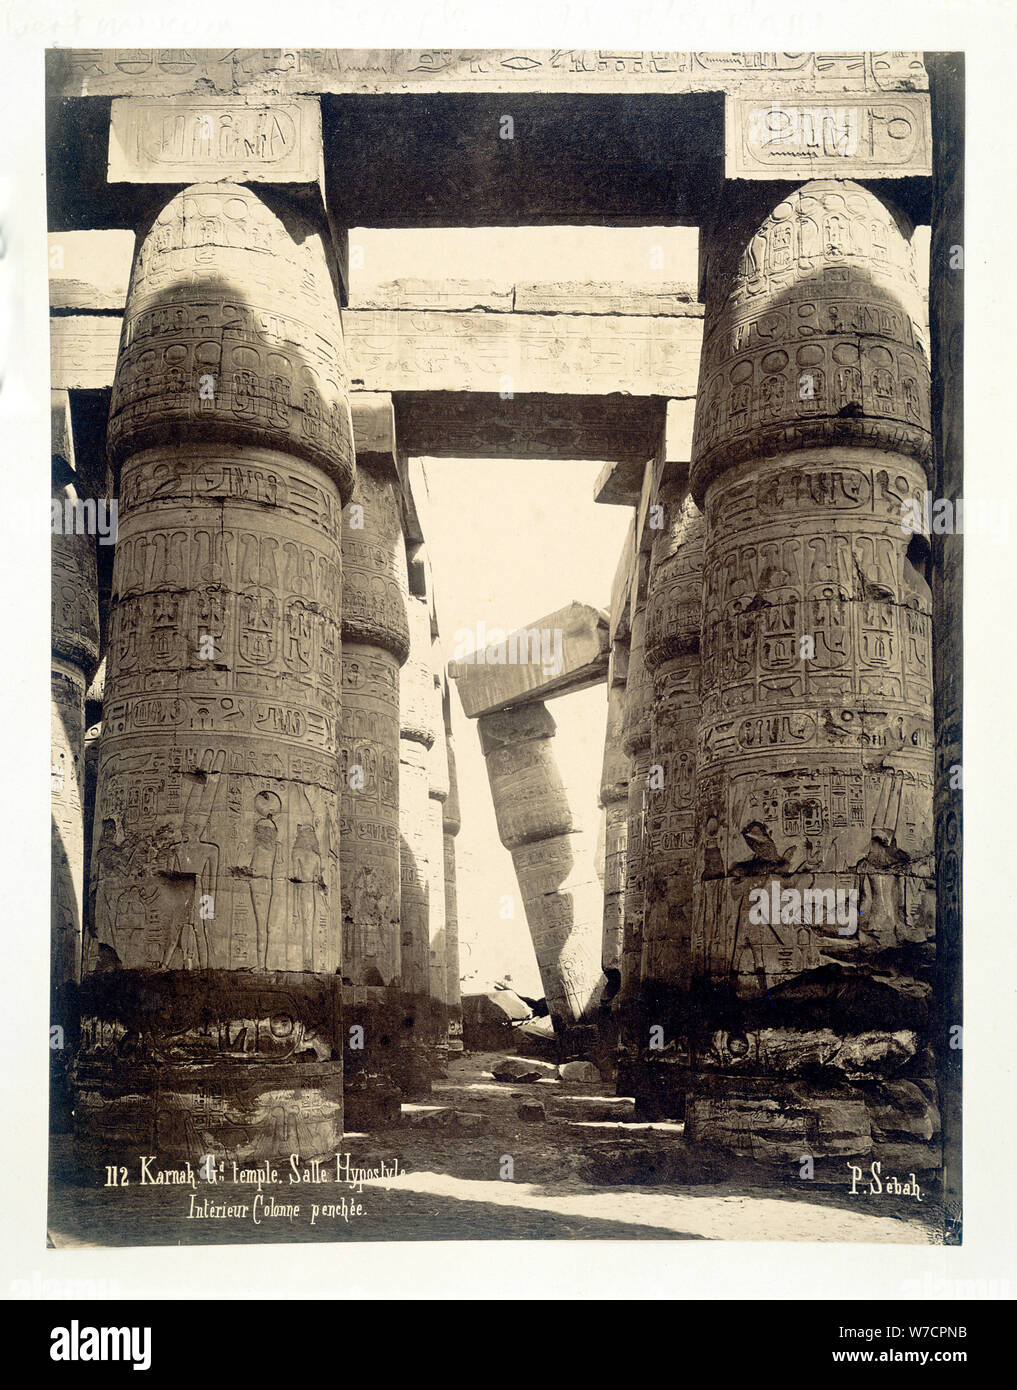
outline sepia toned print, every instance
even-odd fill
[[[681,1238],[961,1242],[961,714],[963,246],[963,58],[959,54],[65,49],[48,53],[53,510],[52,1244],[59,1246],[324,1239]],[[699,271],[688,279],[586,278],[508,279],[495,253],[488,274],[358,281],[357,228],[695,228]],[[509,571],[499,569],[498,516],[465,509],[455,526],[492,529],[491,569],[507,587],[546,574],[546,604],[501,627],[454,543],[441,471],[453,459],[494,470],[507,497],[527,484],[519,460],[547,464]],[[603,592],[562,598],[582,536],[547,550],[541,510],[596,465],[593,505],[620,518]],[[560,731],[582,718],[598,802],[589,806]],[[445,620],[441,582],[457,575],[456,628]]]

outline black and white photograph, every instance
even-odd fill
[[[681,16],[665,4],[624,44],[565,15],[550,43],[418,45],[422,17],[404,18],[401,46],[346,41],[342,15],[320,11],[312,32],[341,46],[241,47],[243,15],[185,31],[222,46],[163,47],[186,30],[157,16],[31,33],[32,146],[20,158],[40,205],[15,232],[16,176],[5,182],[6,408],[36,423],[16,467],[42,498],[42,432],[51,440],[51,497],[19,515],[50,575],[49,875],[32,886],[34,966],[7,983],[32,1014],[33,1176],[35,1264],[12,1272],[9,1297],[74,1297],[45,1271],[93,1268],[84,1298],[141,1298],[170,1246],[204,1272],[291,1246],[346,1279],[350,1260],[483,1259],[468,1297],[485,1297],[486,1261],[564,1257],[624,1298],[832,1298],[839,1261],[847,1298],[894,1297],[875,1360],[966,1360],[959,1314],[926,1346],[901,1310],[926,1300],[1012,1297],[1013,1197],[973,1199],[978,1240],[994,1202],[997,1248],[974,1264],[968,1196],[1013,1167],[1013,1049],[995,1021],[1013,1013],[1013,887],[988,885],[1010,817],[1009,705],[995,705],[997,748],[965,779],[964,738],[984,735],[986,691],[1012,690],[1009,367],[972,392],[1012,316],[1013,290],[1000,266],[992,309],[978,221],[965,203],[981,79],[963,41],[893,51],[875,20],[867,47],[776,51],[744,45],[809,38],[809,25],[728,16],[729,50],[680,48]],[[24,656],[12,655],[9,729],[45,689],[42,603]],[[819,1283],[767,1288],[766,1251],[827,1255]],[[47,784],[8,782],[8,849],[15,860]],[[52,1361],[108,1359],[81,1315],[53,1332]],[[693,1263],[738,1252],[755,1262],[755,1295],[713,1272],[698,1288]],[[6,605],[27,612],[47,583],[11,564]],[[860,1359],[846,1325],[809,1364]],[[998,1111],[996,1147],[967,1111],[984,1091]],[[1008,162],[996,160],[996,222],[1014,214]],[[660,1258],[662,1272],[625,1294],[623,1268]],[[8,251],[27,247],[33,278],[17,285]],[[156,1296],[198,1296],[178,1272]],[[984,1051],[965,1057],[966,1017]]]

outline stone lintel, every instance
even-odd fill
[[[654,452],[664,416],[664,401],[653,395],[634,396],[573,394],[573,381],[549,367],[541,393],[516,394],[510,399],[502,399],[497,392],[479,390],[467,392],[420,390],[395,394],[398,440],[407,453],[427,457],[617,461],[637,467],[640,477],[644,463]]]
[[[642,50],[492,50],[211,49],[58,48],[47,51],[47,79],[54,93],[62,97],[103,96],[161,96],[194,93],[404,95],[434,92],[493,93],[507,92],[642,93],[680,94],[713,91],[870,92],[926,90],[929,82],[919,51],[823,52],[713,52]]]
[[[657,286],[621,285],[604,282],[547,281],[518,283],[514,288],[513,310],[518,313],[655,316],[703,318],[704,307],[696,298],[694,287],[681,282],[668,282]]]
[[[507,635],[500,633],[476,654],[484,660],[449,662],[448,675],[456,682],[465,714],[474,718],[515,706],[557,697],[606,680],[609,653],[606,615],[592,607],[575,602]]]
[[[545,393],[553,379],[568,380],[570,394],[692,397],[696,394],[703,321],[698,318],[600,314],[516,314],[430,310],[409,314],[396,310],[350,309],[343,316],[353,389],[415,391],[439,382],[446,391],[472,390],[512,394]]]
[[[107,179],[110,183],[183,184],[224,180],[300,184],[323,184],[322,141],[320,102],[312,97],[285,100],[253,96],[220,97],[205,94],[193,96],[119,97],[112,101]]]
[[[435,311],[470,311],[511,312],[513,308],[514,286],[487,280],[461,279],[436,280],[425,278],[407,277],[370,285],[358,294],[351,308],[358,310],[390,310],[410,312]]]
[[[775,92],[768,98],[728,94],[725,99],[725,175],[730,179],[790,180],[800,184],[817,178],[890,179],[930,176],[932,151],[930,106],[927,92],[872,93],[863,91],[784,95]]]

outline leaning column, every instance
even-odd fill
[[[141,231],[131,277],[110,413],[109,448],[122,473],[93,851],[96,935],[83,988],[77,1103],[79,1135],[105,1152],[129,1140],[163,1156],[328,1154],[342,1136],[339,855],[340,514],[353,489],[354,455],[340,319],[329,257],[319,229],[294,211],[276,212],[249,187],[220,183],[183,189]]]
[[[594,873],[592,855],[582,852],[582,836],[575,833],[566,793],[553,753],[554,721],[543,702],[532,702],[478,717],[478,730],[485,757],[500,840],[511,852],[551,1019],[563,1051],[581,1050],[585,1027],[595,1015],[604,985],[600,964],[601,887]]]
[[[930,453],[929,386],[921,298],[902,221],[859,184],[815,181],[788,195],[732,243],[736,217],[721,216],[707,248],[706,322],[693,452],[692,495],[706,515],[693,966],[699,1011],[687,1129],[689,1137],[774,1163],[885,1154],[902,1171],[935,1166],[936,1094],[927,1046],[934,931],[932,836],[932,687],[927,542],[901,524],[910,503],[923,496]]]
[[[399,1113],[397,1049],[401,1035],[400,978],[399,694],[400,670],[408,655],[407,584],[395,450],[395,426],[391,396],[356,395],[353,414],[357,459],[356,485],[343,515],[342,554],[343,559],[340,871],[342,890],[344,1012],[346,1037],[344,1084],[347,1129],[361,1129]]]

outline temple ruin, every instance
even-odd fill
[[[464,1046],[455,841],[461,825],[450,704],[475,721],[502,844],[510,851],[561,1061],[592,1061],[643,1116],[684,1123],[677,1144],[776,1170],[880,1157],[940,1180],[948,1211],[960,1214],[960,989],[961,538],[905,527],[910,503],[962,495],[962,272],[948,268],[963,235],[963,79],[957,54],[64,49],[49,52],[48,205],[53,238],[134,234],[130,277],[89,276],[87,249],[71,271],[50,262],[54,505],[118,502],[115,546],[81,528],[53,536],[53,1014],[74,1044],[51,1074],[54,1124],[105,1156],[141,1140],[180,1158],[332,1153],[346,1131],[387,1123],[429,1092]],[[442,655],[423,458],[504,459],[538,459],[602,461],[595,500],[632,514],[608,611],[576,601],[448,665]],[[350,293],[349,228],[681,225],[699,229],[699,283],[635,291],[623,285],[399,280],[357,301]],[[564,695],[595,685],[604,689],[601,851],[578,826],[554,757]],[[915,271],[915,228],[931,228],[931,296]],[[497,138],[505,108],[527,138]]]

